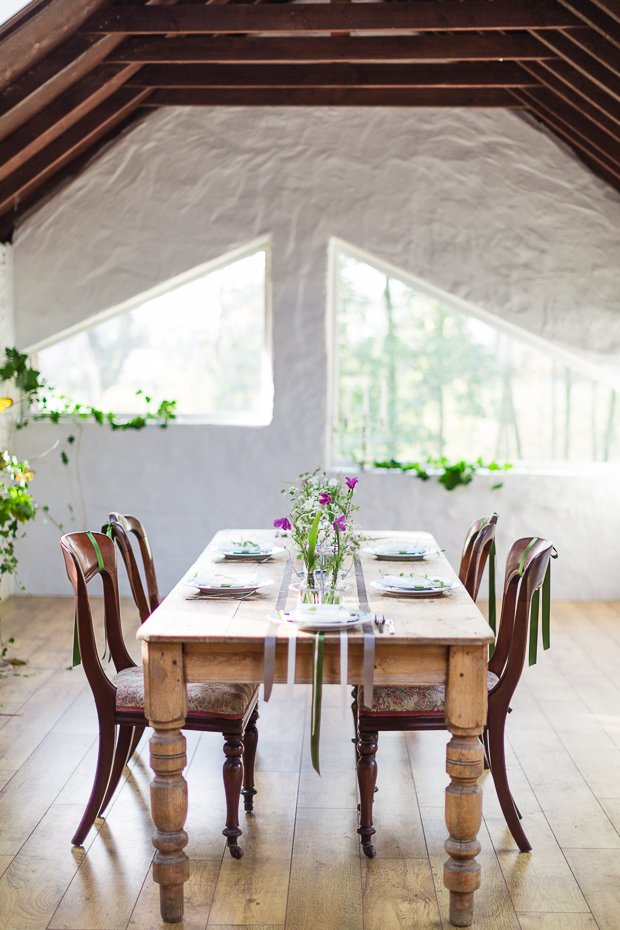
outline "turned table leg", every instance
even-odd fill
[[[187,694],[183,679],[182,648],[176,644],[143,643],[143,653],[145,676],[145,704],[146,714],[154,731],[150,744],[150,758],[154,776],[151,786],[151,810],[154,827],[153,844],[157,850],[153,862],[153,880],[160,885],[160,910],[163,921],[174,923],[182,920],[184,908],[184,883],[189,877],[189,860],[184,851],[188,838],[184,828],[187,812],[187,785],[182,773],[186,764],[186,740],[180,729],[185,722]]]
[[[481,885],[481,870],[476,858],[481,848],[477,836],[482,820],[482,788],[477,784],[483,772],[484,749],[480,740],[486,718],[487,695],[486,682],[486,647],[461,646],[451,647],[446,698],[446,722],[452,736],[447,748],[446,770],[452,780],[446,789],[445,812],[449,836],[444,847],[450,857],[444,866],[444,886],[450,890],[450,923],[459,928],[472,925],[474,912],[474,893]]]

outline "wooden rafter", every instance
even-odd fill
[[[0,31],[0,89],[7,86],[18,77],[34,66],[53,50],[74,34],[84,20],[95,11],[112,0],[49,0],[31,16],[25,11],[25,22],[21,28],[15,29],[3,38],[3,31]]]
[[[180,88],[156,90],[145,102],[145,106],[338,106],[425,107],[485,107],[508,108],[521,106],[506,88],[412,88],[402,87],[392,88],[362,87],[307,87],[233,88],[219,87],[215,88]]]
[[[22,198],[26,197],[47,180],[53,173],[86,150],[123,120],[147,98],[149,90],[123,87],[76,123],[24,164],[0,182],[0,215],[13,209]]]
[[[551,127],[564,138],[570,141],[572,147],[582,150],[593,160],[599,164],[607,173],[615,178],[616,189],[620,189],[620,144],[571,107],[566,106],[560,98],[549,91],[545,98],[543,89],[515,89],[510,92],[541,119],[545,124]]]
[[[554,0],[492,0],[473,0],[438,3],[434,0],[399,1],[401,2],[273,4],[198,5],[180,4],[172,8],[117,6],[92,16],[81,26],[80,31],[87,33],[161,34],[172,35],[231,33],[369,31],[373,32],[403,30],[442,32],[563,28],[584,26],[581,17]]]
[[[617,46],[613,45],[606,39],[596,31],[588,29],[573,30],[568,36],[569,40],[575,43],[592,56],[595,60],[609,69],[617,76],[620,77],[620,53]]]
[[[620,22],[620,4],[619,0],[592,0],[593,3],[602,10],[610,15],[618,22]]]
[[[171,63],[196,62],[275,62],[292,63],[319,61],[448,61],[540,60],[556,56],[535,37],[527,34],[483,35],[466,33],[457,37],[441,35],[349,37],[306,37],[266,38],[218,36],[214,37],[193,36],[167,39],[137,39],[128,41],[111,54],[107,60],[115,62],[148,62]]]
[[[577,93],[587,101],[597,107],[614,120],[620,121],[620,101],[607,92],[579,71],[563,60],[550,60],[540,63],[524,63],[524,67],[533,75],[539,78],[540,82],[548,84],[557,90],[557,82],[561,81],[571,90]]]
[[[606,67],[600,63],[588,52],[577,45],[567,36],[559,32],[550,31],[536,33],[538,40],[552,52],[575,68],[605,91],[620,100],[620,79]],[[551,60],[556,56],[552,55]]]
[[[578,153],[584,162],[618,190],[620,186],[620,0],[399,0],[395,2],[333,0],[329,3],[293,3],[277,0],[109,0],[40,0],[0,28],[0,236],[76,165],[86,165],[101,146],[141,115],[161,106],[440,106],[525,108]]]
[[[100,66],[48,105],[45,109],[23,125],[0,144],[0,180],[8,176],[84,116],[113,94],[137,70],[137,66],[131,65],[126,67],[109,64]]]
[[[500,88],[538,84],[541,80],[514,62],[460,62],[444,64],[356,64],[348,63],[251,65],[224,64],[144,65],[127,83],[132,86],[161,88],[208,87],[227,87],[268,88],[313,86],[318,87],[495,87]]]
[[[539,83],[544,85],[568,104],[590,119],[597,125],[620,141],[620,105],[612,98],[607,95],[604,108],[590,102],[588,98],[575,91],[572,86],[561,79],[553,72],[540,63],[528,63],[526,67],[534,79],[538,79]],[[593,85],[595,90],[602,94],[595,85]]]
[[[90,144],[84,145],[80,154],[76,153],[61,166],[59,166],[37,185],[14,200],[12,209],[0,216],[0,242],[11,241],[16,222],[20,222],[34,210],[51,197],[67,183],[74,179],[110,146],[120,135],[133,128],[151,112],[139,106],[117,122],[107,128],[105,134],[99,137],[91,137]]]
[[[595,3],[590,0],[560,0],[561,3],[569,10],[582,19],[583,22],[590,26],[615,46],[620,47],[620,23],[610,16]]]

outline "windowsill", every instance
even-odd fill
[[[512,475],[519,475],[567,477],[602,477],[620,473],[620,462],[586,462],[541,461],[537,462],[519,462],[507,471],[482,469],[476,472],[475,478],[491,478],[495,482],[506,481]],[[361,467],[354,464],[336,464],[328,466],[327,470],[334,472],[346,472],[350,474],[398,474],[418,478],[414,471],[404,472],[396,468],[392,469],[378,468],[367,466]],[[428,474],[432,477],[441,475],[444,471],[428,468]]]

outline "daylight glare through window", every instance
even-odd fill
[[[137,413],[142,407],[137,390],[152,397],[156,407],[162,400],[175,400],[177,415],[201,421],[258,425],[270,422],[273,398],[268,307],[268,252],[266,244],[243,255],[224,256],[220,261],[192,270],[134,301],[106,319],[94,318],[80,330],[38,351],[37,362],[42,374],[56,395],[64,395],[77,402],[120,413]]]
[[[421,462],[430,457],[485,462],[620,461],[620,423],[615,391],[531,344],[455,308],[420,288],[377,264],[332,244],[333,281],[332,378],[332,462]]]

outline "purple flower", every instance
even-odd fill
[[[284,531],[288,531],[292,528],[290,523],[287,517],[276,519],[273,523],[274,527],[283,529]]]
[[[356,477],[346,477],[345,482],[350,490],[353,490],[358,482],[359,479]]]
[[[334,520],[333,523],[334,528],[338,531],[343,532],[346,530],[346,519],[345,515],[341,515],[341,516]]]
[[[319,499],[319,503],[324,506],[332,502],[332,498],[331,495],[326,492],[324,492],[320,495]]]

